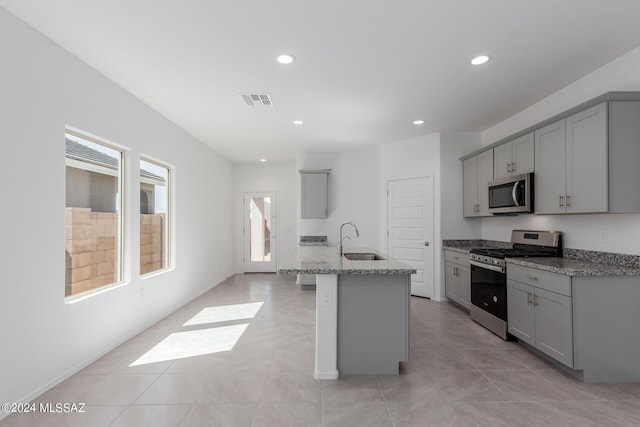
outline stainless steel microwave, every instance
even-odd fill
[[[534,184],[533,173],[525,174],[503,178],[488,183],[489,208],[488,211],[493,214],[526,213],[534,213],[534,208],[533,204],[534,200],[533,191]]]

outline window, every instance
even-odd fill
[[[65,247],[65,296],[70,297],[119,282],[122,278],[121,265],[121,238],[122,152],[94,138],[67,131],[65,135],[66,167],[66,201],[65,222],[66,226]]]
[[[169,183],[170,171],[168,167],[147,159],[140,159],[140,274],[145,275],[166,268],[168,263],[169,238]]]

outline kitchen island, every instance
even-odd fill
[[[365,375],[388,374],[399,374],[399,362],[409,360],[410,348],[410,292],[411,274],[417,272],[414,268],[369,248],[345,248],[344,253],[374,254],[378,260],[350,260],[340,255],[338,247],[299,247],[295,258],[284,263],[278,270],[278,274],[313,274],[317,275],[316,288],[316,318],[315,379],[336,379],[341,375],[361,374]]]

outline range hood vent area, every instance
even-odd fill
[[[272,100],[269,94],[240,94],[243,101],[247,106],[262,106],[269,107],[273,106]]]

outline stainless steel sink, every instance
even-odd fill
[[[350,260],[375,261],[373,260],[382,260],[386,259],[374,253],[344,253],[344,257]]]

